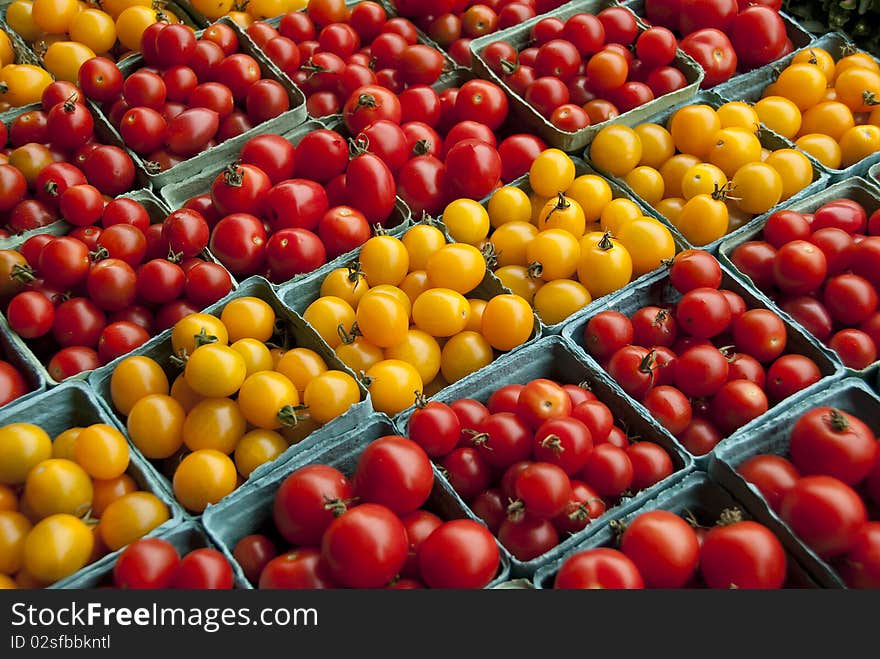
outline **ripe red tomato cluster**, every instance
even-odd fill
[[[232,567],[220,551],[208,547],[191,550],[182,557],[173,544],[161,538],[142,538],[128,545],[117,558],[113,568],[113,586],[118,589],[232,589],[234,580]]]
[[[47,365],[50,375],[58,381],[108,362],[140,346],[154,334],[174,325],[180,318],[196,312],[224,296],[231,289],[232,279],[222,266],[198,257],[208,242],[209,226],[198,212],[188,209],[175,210],[161,223],[151,225],[147,210],[138,202],[122,196],[107,203],[86,183],[68,188],[61,197],[65,219],[79,226],[67,236],[40,234],[28,238],[16,252],[7,249],[11,285],[5,310],[10,327],[42,354],[53,354]],[[82,200],[97,194],[94,208]],[[79,223],[87,219],[102,226]],[[65,202],[74,194],[71,209]]]
[[[519,53],[506,41],[495,41],[480,52],[490,68],[544,117],[560,130],[572,132],[607,120],[688,84],[684,74],[672,65],[677,46],[676,38],[666,28],[652,28],[641,33],[634,14],[622,7],[610,7],[595,15],[584,13],[575,14],[565,21],[555,17],[544,18],[533,26],[530,36],[530,46]]]
[[[880,521],[869,521],[866,501],[880,507],[880,453],[876,436],[869,427],[856,416],[840,409],[823,406],[808,410],[794,423],[789,435],[788,458],[773,454],[757,454],[738,466],[737,470],[744,479],[753,484],[798,537],[821,557],[830,560],[849,587],[856,588],[880,588]]]
[[[631,444],[625,432],[616,425],[613,412],[590,391],[577,385],[561,385],[544,377],[523,384],[506,385],[493,393],[485,404],[473,399],[461,399],[448,405],[433,400],[415,411],[409,421],[408,433],[438,464],[454,489],[516,558],[525,562],[548,552],[569,534],[578,533],[626,494],[646,489],[673,473],[675,467],[665,449],[647,440]]]
[[[793,51],[793,45],[787,34],[785,25],[778,12],[782,0],[651,0],[645,0],[645,14],[648,21],[668,32],[672,31],[683,37],[678,46],[697,61],[706,73],[701,87],[709,88],[728,80],[736,71],[744,72],[772,62]]]
[[[626,527],[620,538],[619,548],[601,547],[575,553],[562,564],[554,579],[554,589],[637,589],[648,588],[779,589],[785,585],[787,564],[786,553],[778,538],[765,526],[757,522],[743,519],[739,509],[726,509],[712,526],[695,526],[695,520],[686,521],[674,513],[664,510],[655,510],[639,514]]]
[[[652,415],[694,455],[706,454],[723,438],[766,412],[768,408],[819,380],[823,376],[814,360],[795,353],[786,354],[787,330],[779,315],[768,309],[748,309],[742,297],[732,291],[720,288],[723,274],[715,258],[705,251],[687,250],[677,254],[669,271],[670,284],[683,296],[675,303],[644,306],[629,317],[617,311],[602,311],[587,322],[583,335],[585,347],[628,394],[643,404]]]
[[[419,43],[416,27],[406,18],[388,18],[384,8],[376,2],[366,1],[354,6],[343,21],[326,22],[325,14],[317,10],[290,12],[282,16],[277,29],[264,21],[256,21],[248,27],[247,33],[269,58],[291,77],[307,97],[307,110],[312,117],[319,117],[338,113],[353,91],[365,85],[379,85],[397,94],[414,85],[431,85],[439,79],[446,63],[443,53],[431,46]]]
[[[79,70],[79,84],[87,97],[102,104],[112,125],[118,129],[126,146],[146,159],[156,172],[166,170],[216,144],[238,135],[289,110],[290,102],[286,89],[274,79],[263,78],[259,63],[250,55],[239,52],[238,40],[232,28],[222,23],[211,25],[197,41],[192,30],[183,25],[158,22],[147,27],[142,37],[141,52],[146,65],[124,78],[116,63],[106,58],[96,57],[85,62]]]
[[[393,4],[399,14],[410,18],[436,42],[447,50],[459,65],[467,67],[471,65],[470,43],[473,39],[520,24],[538,15],[555,9],[565,3],[561,0],[441,0],[437,2],[430,0],[395,0]]]
[[[2,163],[0,167],[0,222],[4,236],[46,226],[60,219],[64,209],[60,208],[61,197],[70,186],[87,185],[97,199],[115,196],[131,189],[135,176],[135,168],[130,156],[121,148],[95,141],[93,118],[87,107],[78,101],[79,90],[71,83],[53,82],[44,91],[41,108],[25,112],[15,118],[9,126],[0,122],[0,144],[4,145]]]
[[[880,354],[880,312],[877,308],[880,283],[880,210],[869,215],[860,204],[850,199],[840,198],[827,202],[813,213],[803,214],[788,210],[778,211],[767,219],[761,240],[746,241],[731,253],[730,259],[739,270],[750,277],[756,286],[768,294],[788,313],[818,339],[836,351],[845,365],[854,369],[863,369],[875,362]]]
[[[465,519],[446,521],[424,508],[434,485],[433,467],[426,453],[413,440],[397,435],[385,435],[369,443],[359,457],[351,479],[329,464],[312,464],[296,470],[283,481],[273,501],[274,527],[281,539],[290,549],[279,554],[271,537],[261,534],[247,535],[237,543],[232,553],[249,579],[261,588],[282,589],[321,588],[483,588],[496,577],[500,562],[499,548],[493,536],[481,524]]]

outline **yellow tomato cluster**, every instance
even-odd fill
[[[291,11],[296,11],[306,8],[308,0],[249,0],[243,10],[235,9],[238,4],[235,0],[192,0],[191,4],[195,10],[211,20],[215,20],[227,15],[241,26],[245,28],[256,20],[264,20],[276,17]]]
[[[664,126],[654,123],[641,124],[634,129],[621,125],[610,126],[599,132],[590,147],[590,158],[601,170],[622,178],[643,199],[675,225],[691,244],[701,246],[713,242],[798,192],[812,182],[813,170],[808,158],[798,150],[785,148],[772,151],[763,148],[758,136],[759,116],[756,109],[743,102],[728,102],[716,109],[704,104],[689,105],[676,111]]]
[[[358,264],[333,270],[323,279],[319,298],[310,304],[303,315],[345,364],[357,372],[364,372],[374,409],[393,415],[413,404],[419,393],[431,394],[492,362],[496,351],[508,351],[526,342],[532,335],[535,320],[530,305],[518,295],[502,294],[487,300],[468,295],[483,282],[486,271],[485,257],[474,245],[448,242],[440,228],[422,223],[409,229],[401,239],[388,235],[374,236],[361,247]]]
[[[110,550],[116,550],[142,537],[170,518],[170,512],[167,506],[153,494],[138,490],[137,483],[126,473],[130,457],[127,439],[112,426],[100,423],[66,430],[53,439],[39,426],[27,423],[13,423],[0,428],[0,587],[41,587],[67,577]]]
[[[271,306],[257,297],[242,297],[229,302],[219,317],[201,313],[185,316],[172,329],[171,343],[175,354],[185,363],[184,370],[169,387],[168,377],[156,361],[142,356],[130,356],[119,363],[111,378],[111,396],[115,409],[125,416],[130,440],[147,458],[158,460],[174,457],[173,488],[176,498],[189,511],[200,512],[230,493],[259,466],[273,460],[317,427],[339,416],[361,399],[356,379],[342,371],[329,369],[325,361],[314,351],[299,347],[288,350],[269,347],[266,343],[273,336],[276,316]]]
[[[866,53],[858,52],[843,57],[835,61],[829,52],[820,48],[810,48],[796,54],[790,65],[781,71],[777,79],[764,90],[762,99],[755,104],[755,110],[763,123],[776,132],[794,141],[797,147],[808,153],[825,166],[832,169],[845,168],[880,150],[880,111],[876,108],[880,100],[880,67],[875,59]]]
[[[577,177],[574,162],[558,149],[548,149],[536,158],[529,173],[530,194],[514,186],[501,187],[491,196],[486,209],[474,202],[459,200],[453,202],[444,210],[443,219],[455,240],[481,245],[494,257],[497,267],[495,274],[506,287],[530,303],[544,323],[550,325],[561,322],[593,300],[620,289],[633,279],[660,266],[662,260],[675,256],[675,245],[670,231],[654,218],[646,217],[633,201],[623,198],[614,199],[609,183],[600,176],[589,174]],[[468,231],[477,225],[480,231]]]

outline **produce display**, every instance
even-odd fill
[[[134,0],[12,0],[0,16],[0,588],[236,589],[313,588],[878,588],[880,367],[880,186],[864,178],[880,151],[880,60],[839,34],[810,36],[772,0],[751,3],[732,0],[483,0],[190,0],[181,5]]]
[[[834,350],[847,367],[857,370],[866,368],[877,361],[880,348],[880,314],[878,310],[877,287],[880,283],[880,264],[878,260],[880,211],[869,214],[857,201],[841,198],[828,201],[807,215],[790,210],[777,211],[768,218],[760,235],[735,247],[730,254],[730,261],[760,289],[774,298],[781,309],[789,314],[818,339]]]

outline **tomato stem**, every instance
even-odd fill
[[[427,155],[431,151],[432,145],[430,141],[426,139],[420,139],[414,144],[412,151],[415,156],[422,156]]]
[[[880,101],[877,97],[873,92],[865,89],[862,93],[862,100],[864,105],[874,106],[875,105],[880,105]]]
[[[516,500],[511,500],[507,508],[507,515],[510,520],[516,522],[523,518],[525,514],[525,503],[518,499]]]
[[[110,257],[109,251],[105,247],[101,246],[97,250],[91,251],[89,253],[90,260],[94,263],[101,261]]]
[[[148,160],[143,162],[145,169],[148,174],[153,175],[159,174],[163,170],[159,162],[153,161]]]
[[[540,441],[541,448],[547,448],[553,451],[554,455],[558,456],[562,454],[565,450],[561,443],[561,439],[558,435],[550,434]]]
[[[514,73],[518,68],[518,62],[516,61],[511,62],[511,61],[505,59],[501,59],[500,62],[501,71],[503,75],[509,75]]]
[[[423,392],[417,392],[417,395],[414,404],[417,409],[422,409],[426,407],[428,403],[428,399]]]
[[[743,521],[744,517],[742,511],[738,508],[735,507],[731,508],[727,508],[722,511],[716,524],[718,526],[729,526]]]
[[[201,327],[199,332],[197,334],[193,335],[194,337],[196,349],[204,345],[218,342],[218,338],[216,336],[208,334],[205,328]]]
[[[462,432],[468,435],[472,444],[477,447],[481,446],[488,450],[492,451],[494,449],[487,444],[490,439],[490,435],[484,432],[480,432],[472,429],[463,429]]]
[[[565,196],[563,192],[557,192],[557,198],[556,203],[553,208],[549,211],[545,219],[546,222],[551,217],[553,213],[559,210],[564,210],[569,208],[571,204]]]
[[[543,265],[539,262],[536,261],[528,265],[527,269],[528,275],[531,279],[538,279],[542,277],[543,271]]]
[[[286,405],[278,412],[277,417],[282,426],[290,428],[296,427],[301,419],[299,413],[307,409],[307,406],[303,406]]]
[[[490,242],[486,242],[480,250],[486,263],[488,269],[495,270],[498,265],[498,257],[501,252],[496,252],[494,243]]]
[[[240,162],[236,160],[226,166],[224,173],[224,183],[232,187],[241,187],[243,183],[244,170],[239,166]]]
[[[612,249],[614,245],[611,238],[611,231],[605,231],[597,246],[600,250],[604,251],[608,251]]]
[[[165,259],[172,263],[179,264],[183,259],[183,252],[174,252],[173,249],[169,248],[169,251]]]
[[[349,156],[351,160],[358,156],[369,152],[370,141],[367,135],[363,133],[359,133],[355,138],[349,140]]]
[[[337,326],[337,333],[341,340],[343,344],[348,345],[354,342],[357,335],[353,333],[354,327],[352,327],[352,331],[346,331],[342,323]]]
[[[331,499],[325,496],[324,499],[325,500],[324,509],[332,512],[335,517],[339,517],[347,511],[352,503],[356,503],[357,498],[345,499]]]
[[[609,526],[614,534],[615,541],[618,545],[626,529],[626,522],[622,519],[617,519],[609,521]]]
[[[848,430],[850,425],[844,414],[839,409],[831,409],[829,421],[832,430],[836,432],[843,432]]]
[[[10,271],[10,278],[25,284],[32,282],[37,278],[34,269],[29,265],[15,264]]]

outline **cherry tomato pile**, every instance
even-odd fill
[[[781,71],[775,81],[768,85],[754,107],[762,123],[786,138],[795,141],[795,145],[829,169],[847,168],[880,150],[880,115],[871,99],[880,94],[880,66],[875,58],[863,51],[843,56],[837,60],[826,50],[817,47],[804,49],[796,54],[789,65]]]
[[[528,180],[531,194],[518,187],[508,186],[495,190],[485,209],[467,199],[456,200],[446,207],[441,217],[450,235],[457,241],[481,246],[496,264],[495,274],[506,287],[532,304],[542,322],[548,326],[559,323],[597,298],[618,290],[635,278],[660,267],[662,261],[673,257],[676,249],[670,230],[654,218],[646,217],[635,203],[625,198],[612,199],[612,189],[603,177],[591,174],[576,176],[576,164],[562,151],[550,149],[542,152],[531,164]]]
[[[112,584],[116,589],[208,589],[213,590],[232,589],[234,585],[234,575],[232,567],[220,551],[209,547],[201,547],[190,551],[181,556],[175,545],[163,538],[154,537],[140,539],[127,546],[116,559],[112,569]]]
[[[756,4],[745,0],[644,0],[645,18],[655,26],[654,30],[662,30],[664,41],[682,37],[677,46],[696,60],[706,73],[701,87],[710,88],[726,81],[737,72],[742,73],[775,61],[792,52],[793,45],[787,34],[786,26],[778,12],[781,6],[781,0],[767,0]]]
[[[460,66],[471,66],[470,40],[514,26],[554,9],[565,3],[560,0],[443,0],[436,2],[425,0],[394,0],[393,4],[399,15],[410,18],[439,45],[447,50]]]
[[[0,427],[0,545],[0,580],[13,580],[21,588],[44,587],[70,575],[109,552],[116,551],[150,532],[170,518],[169,507],[152,493],[140,490],[138,484],[127,472],[130,460],[129,445],[124,435],[112,426],[102,423],[65,430],[53,439],[39,426],[28,423],[13,423]]]
[[[623,7],[609,7],[596,14],[578,13],[563,21],[556,17],[544,18],[533,26],[530,33],[529,47],[519,52],[507,41],[496,41],[486,46],[480,54],[490,68],[541,115],[562,131],[571,132],[613,119],[621,113],[643,105],[662,95],[682,88],[688,83],[683,72],[671,65],[676,55],[676,39],[666,30],[668,37],[657,36],[662,28],[653,28],[640,33],[635,16]],[[634,60],[630,46],[636,49],[639,59]]]
[[[133,199],[121,197],[106,203],[97,189],[83,182],[68,186],[56,201],[64,218],[77,227],[67,236],[38,233],[25,240],[17,250],[0,250],[0,258],[7,283],[2,288],[5,314],[11,329],[28,342],[34,353],[47,359],[47,368],[52,379],[59,381],[105,364],[145,343],[152,336],[174,325],[179,319],[220,299],[231,290],[232,280],[222,265],[200,258],[208,239],[208,225],[196,211],[182,209],[169,214],[163,222],[151,225],[148,209]]]
[[[778,589],[784,587],[786,580],[787,560],[785,550],[777,537],[765,525],[744,518],[738,509],[725,509],[711,526],[701,526],[666,510],[655,510],[639,514],[628,524],[619,539],[619,548],[600,547],[577,552],[566,559],[555,576],[553,586],[557,589],[636,589],[649,588]]]
[[[248,54],[239,51],[238,39],[232,27],[220,22],[205,30],[198,39],[189,27],[178,24],[170,25],[159,21],[144,31],[141,43],[141,54],[146,65],[125,76],[113,61],[103,57],[95,57],[86,61],[78,72],[78,84],[89,99],[101,103],[111,124],[117,129],[127,147],[144,158],[153,173],[163,171],[215,145],[238,135],[289,110],[290,102],[287,89],[277,80],[263,77],[259,62]]]
[[[241,9],[239,5],[232,0],[192,0],[190,4],[195,12],[210,21],[228,16],[243,28],[247,28],[254,21],[264,20],[279,16],[285,13],[302,9],[308,4],[308,0],[253,0]],[[324,6],[338,7],[335,0]],[[326,0],[317,0],[314,4],[319,5],[326,2]]]
[[[141,3],[133,3],[120,0],[107,0],[99,4],[84,6],[75,0],[15,0],[6,7],[6,21],[31,47],[41,59],[44,67],[57,79],[76,83],[78,70],[85,61],[98,55],[120,59],[139,50],[141,35],[148,26],[160,21],[172,24],[181,23],[185,14],[178,9],[178,15],[164,4],[160,8]]]
[[[0,208],[4,237],[49,225],[63,218],[76,225],[75,219],[65,218],[60,198],[69,187],[87,184],[94,204],[96,199],[103,203],[113,197],[132,189],[135,184],[136,170],[133,161],[125,150],[96,140],[94,120],[87,107],[79,101],[78,89],[69,83],[53,81],[40,96],[41,108],[20,113],[8,126],[0,122],[0,141],[4,146],[0,162]]]
[[[745,460],[736,468],[739,474],[759,490],[769,505],[804,543],[832,565],[850,588],[880,588],[880,525],[876,514],[880,501],[880,456],[877,439],[872,430],[855,415],[834,407],[822,406],[807,411],[797,419],[789,433],[787,458],[777,454],[759,454]]]
[[[822,379],[820,367],[808,356],[786,352],[788,330],[780,317],[768,308],[748,309],[741,295],[721,287],[723,274],[715,258],[703,251],[687,250],[676,256],[668,275],[672,287],[683,296],[672,304],[660,298],[655,305],[644,306],[629,317],[617,311],[602,311],[587,322],[582,337],[586,349],[630,396],[641,402],[653,417],[695,455],[707,454],[720,440],[766,412],[770,407]]]
[[[849,199],[842,198],[829,201],[808,215],[789,210],[777,211],[768,218],[761,235],[736,247],[730,254],[731,262],[759,288],[770,295],[779,306],[816,337],[835,351],[846,366],[857,370],[866,368],[876,361],[880,352],[880,313],[877,309],[880,274],[878,259],[880,252],[880,212],[873,212],[870,217],[859,203]]]
[[[165,460],[171,475],[174,494],[185,509],[198,513],[230,493],[259,466],[273,460],[316,428],[330,422],[361,400],[357,381],[346,372],[330,368],[317,352],[300,346],[287,350],[267,345],[275,333],[276,314],[268,303],[255,296],[238,297],[225,305],[219,317],[202,313],[187,315],[174,326],[170,339],[173,356],[185,367],[171,384],[158,362],[146,356],[130,356],[119,362],[110,379],[110,396],[115,410],[125,418],[132,444],[149,460]]]
[[[648,440],[631,443],[626,433],[616,424],[612,411],[590,391],[577,385],[562,385],[544,377],[521,384],[505,385],[494,392],[484,404],[468,397],[448,404],[435,401],[421,404],[409,419],[408,435],[436,460],[447,480],[515,558],[524,562],[539,557],[616,505],[621,499],[652,486],[673,473],[674,465],[664,448]]]
[[[357,263],[331,271],[321,282],[321,296],[309,304],[302,315],[351,370],[365,373],[373,408],[393,416],[412,405],[420,393],[431,394],[491,363],[498,352],[508,352],[531,339],[535,324],[533,312],[527,301],[515,294],[490,294],[487,300],[470,293],[482,284],[487,270],[482,252],[467,243],[447,243],[443,233],[435,226],[423,224],[410,228],[401,239],[388,235],[372,237],[360,250]]]
[[[589,154],[591,161],[602,171],[623,179],[638,196],[669,220],[692,245],[701,246],[711,243],[789,198],[813,182],[814,171],[808,158],[796,149],[780,148],[771,152],[763,147],[757,133],[760,125],[755,109],[742,102],[727,102],[716,109],[706,104],[687,105],[672,114],[665,127],[656,123],[641,124],[634,129],[615,124],[602,129],[591,144]]]
[[[434,475],[429,457],[417,443],[401,435],[384,435],[367,444],[360,454],[350,477],[331,465],[315,463],[296,469],[280,483],[272,504],[272,536],[261,533],[245,536],[237,542],[232,552],[249,580],[262,589],[369,588],[483,588],[495,578],[500,566],[500,553],[494,537],[485,527],[467,518],[446,521],[430,510]]]
[[[367,1],[356,4],[344,20],[327,22],[320,4],[307,8],[305,12],[290,12],[281,17],[277,27],[263,21],[256,21],[247,28],[247,33],[269,58],[301,88],[308,98],[307,107],[310,116],[317,117],[339,113],[352,92],[365,85],[380,85],[398,94],[408,87],[432,85],[437,81],[448,63],[442,52],[431,46],[419,43],[417,29],[407,18],[387,18],[385,9],[376,2]]]

